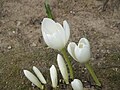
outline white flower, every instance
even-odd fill
[[[50,68],[50,75],[52,83],[52,87],[55,88],[57,87],[58,83],[57,75],[57,71],[54,65],[53,64]]]
[[[39,70],[39,69],[34,66],[33,67],[33,71],[34,71],[36,75],[43,84],[46,84],[46,81],[44,77],[40,71]]]
[[[83,86],[82,82],[78,79],[74,79],[71,83],[71,85],[73,89],[74,90],[83,90]]]
[[[58,54],[57,57],[57,61],[59,68],[64,80],[65,80],[66,84],[69,84],[69,81],[67,68],[65,63],[64,60],[60,54]]]
[[[61,50],[64,48],[69,38],[70,34],[70,29],[68,24],[67,21],[63,21],[63,28],[61,24],[57,23],[51,19],[49,18],[44,18],[42,22],[42,27],[41,27],[44,40],[49,47],[54,49]]]
[[[44,88],[44,87],[36,77],[36,76],[33,75],[30,71],[26,70],[23,71],[26,77],[34,84],[38,87],[43,90]]]
[[[77,46],[74,42],[69,43],[67,49],[70,55],[77,61],[81,63],[85,63],[86,62],[90,59],[90,46],[89,41],[85,38],[81,38]]]

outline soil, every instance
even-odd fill
[[[43,39],[41,32],[41,22],[46,16],[44,5],[44,0],[0,0],[0,90],[38,90],[38,88],[32,86],[30,81],[24,76],[23,71],[25,69],[32,71],[32,67],[34,66],[38,67],[45,77],[48,82],[50,82],[49,69],[53,63],[57,68],[56,58],[58,51],[48,48]],[[111,0],[107,3],[106,8],[103,12],[102,8],[104,4],[104,0],[50,0],[50,4],[54,17],[57,22],[62,23],[63,20],[67,20],[70,26],[71,32],[70,41],[78,42],[80,38],[85,37],[90,41],[92,54],[90,62],[94,69],[98,77],[102,84],[102,90],[120,90],[120,9],[119,5],[116,1],[120,0],[114,0],[114,2]],[[72,63],[74,67],[75,74],[75,78],[81,79],[83,83],[86,90],[99,90],[95,88],[94,83],[88,72],[84,67],[84,65],[79,65],[76,61],[72,60]],[[69,85],[68,87],[61,84],[60,85],[61,90],[72,90]],[[51,83],[49,83],[48,88],[50,87]]]

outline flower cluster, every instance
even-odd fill
[[[83,86],[82,82],[78,79],[74,79],[73,71],[72,66],[68,57],[66,53],[66,52],[65,48],[68,42],[70,36],[70,32],[69,23],[68,25],[67,21],[63,21],[63,26],[60,24],[49,18],[44,18],[42,22],[41,28],[42,30],[42,34],[45,42],[48,46],[48,47],[52,48],[61,52],[61,54],[58,54],[57,57],[57,63],[62,76],[66,84],[72,83],[71,84],[73,90],[83,90]],[[90,52],[90,46],[89,41],[85,38],[81,38],[78,43],[78,45],[75,44],[77,43],[71,42],[69,43],[67,47],[67,50],[71,56],[72,56],[74,60],[78,61],[80,63],[84,63],[98,86],[100,86],[101,85],[92,69],[91,69],[89,64],[88,63],[89,60],[91,55]],[[33,71],[35,72],[36,76],[31,73],[30,71],[26,70],[24,70],[24,73],[27,78],[38,87],[41,89],[44,89],[44,84],[46,84],[47,83],[41,72],[34,66],[33,67]],[[53,64],[50,68],[50,74],[52,85],[53,88],[57,88],[58,84],[58,79],[57,70],[55,66]],[[70,82],[69,80],[72,79],[74,81]],[[70,79],[69,78],[69,73],[70,75]],[[68,74],[68,70],[69,68],[69,72]],[[67,63],[67,67],[66,65]]]

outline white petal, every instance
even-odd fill
[[[77,46],[76,46],[74,50],[75,55],[76,59],[76,61],[80,62],[82,58],[81,59],[82,55],[81,56],[82,52],[82,49]],[[83,57],[84,57],[84,56],[83,55]]]
[[[58,83],[57,75],[57,71],[54,65],[53,64],[50,68],[50,75],[52,83],[52,87],[55,88],[57,87]]]
[[[48,35],[48,38],[50,42],[51,42],[53,46],[50,47],[53,47],[55,49],[60,50],[64,48],[65,47],[63,41],[60,39],[63,37],[59,36],[58,37],[58,33],[55,33],[51,36]]]
[[[43,37],[46,44],[50,47],[54,49],[54,44],[55,46],[54,41],[53,43],[50,39],[50,35],[46,34],[43,32]]]
[[[40,82],[30,71],[26,70],[23,71],[26,77],[34,84],[38,87],[42,89],[45,87],[40,83]]]
[[[66,38],[64,29],[61,24],[57,23],[56,24],[58,30],[58,34],[63,44],[66,45],[67,41],[66,43]]]
[[[57,60],[58,66],[62,75],[64,80],[65,80],[66,84],[69,84],[68,73],[66,65],[64,61],[64,60],[60,54],[57,55]]]
[[[71,83],[71,85],[73,89],[74,90],[83,90],[83,86],[82,82],[78,79],[74,79]]]
[[[57,32],[51,35],[49,34],[45,34],[43,31],[43,37],[46,44],[51,48],[59,50],[63,49],[65,47],[64,42],[60,39],[63,37],[59,36],[59,32]]]
[[[44,18],[42,22],[41,28],[42,26],[41,30],[42,28],[42,32],[45,32],[47,34],[53,34],[53,33],[57,31],[55,30],[57,30],[55,21],[51,20],[53,19],[48,18]]]
[[[68,45],[67,49],[70,55],[76,60],[77,60],[76,55],[75,57],[75,52],[74,51],[76,46],[77,46],[74,42],[70,42]]]
[[[62,31],[60,30],[64,31],[64,30],[61,24],[60,23],[56,23],[57,31]]]
[[[70,30],[69,25],[66,20],[64,21],[63,22],[63,26],[65,31],[66,41],[66,43],[69,39],[70,35]]]
[[[78,46],[76,47],[75,48],[75,55],[77,59],[77,61],[81,62],[79,63],[84,63],[88,61],[89,61],[90,57],[90,51],[88,47],[87,46],[83,46],[83,48],[79,48]]]
[[[43,33],[43,37],[46,44],[51,48],[59,50],[65,47],[64,46],[62,42],[63,41],[59,41],[62,39],[58,39],[61,37],[57,37],[59,36],[55,33],[52,35],[47,34]]]
[[[78,46],[81,44],[79,43],[83,43],[90,48],[90,46],[89,41],[85,38],[81,38],[79,41]]]
[[[39,79],[43,84],[46,84],[46,81],[44,77],[40,71],[39,70],[39,69],[34,66],[33,65],[33,70]]]

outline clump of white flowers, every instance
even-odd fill
[[[61,74],[66,84],[68,84],[70,83],[73,90],[83,90],[83,86],[82,82],[78,79],[74,79],[73,71],[71,63],[68,57],[68,55],[66,51],[70,52],[69,53],[73,58],[75,60],[80,63],[85,64],[86,67],[90,73],[94,80],[96,84],[96,85],[101,86],[101,84],[98,79],[92,68],[89,63],[90,57],[91,56],[90,45],[89,41],[85,38],[81,38],[77,44],[74,42],[70,42],[67,47],[67,51],[66,48],[65,48],[69,39],[70,35],[70,30],[69,25],[66,20],[64,21],[63,22],[63,26],[57,22],[49,18],[44,18],[42,22],[41,29],[42,29],[42,33],[45,43],[51,48],[60,51],[60,53],[63,55],[58,54],[57,57],[57,63]],[[33,70],[35,74],[34,76],[30,71],[26,70],[24,70],[24,73],[27,78],[35,85],[39,88],[41,89],[45,89],[44,85],[47,84],[47,83],[44,77],[40,71],[34,66],[33,65]],[[55,66],[53,64],[50,68],[50,76],[52,85],[51,86],[55,89],[59,87],[58,80],[57,70]],[[70,82],[70,79],[72,79],[72,82]],[[69,68],[69,72],[68,70]],[[70,78],[69,76],[70,74]]]

